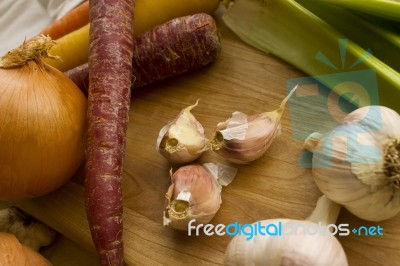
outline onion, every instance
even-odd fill
[[[40,196],[55,190],[64,184],[77,170],[84,160],[85,136],[86,99],[78,87],[61,72],[41,61],[41,57],[51,57],[46,52],[55,44],[49,37],[39,36],[10,51],[0,59],[0,199],[19,199]]]

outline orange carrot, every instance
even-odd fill
[[[69,12],[49,25],[49,26],[42,30],[40,34],[49,35],[53,39],[57,39],[84,26],[89,23],[89,1],[85,1],[77,7],[73,9]]]

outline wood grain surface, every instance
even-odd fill
[[[217,123],[226,120],[234,110],[252,114],[275,110],[286,95],[286,80],[307,75],[277,58],[251,48],[238,39],[223,23],[220,18],[222,8],[215,14],[221,34],[222,50],[218,60],[210,66],[133,92],[124,166],[124,233],[126,265],[222,265],[224,251],[232,237],[226,236],[187,236],[187,232],[180,232],[162,226],[163,210],[165,206],[165,194],[169,185],[169,172],[171,165],[156,150],[155,145],[159,130],[179,113],[181,109],[200,101],[193,113],[205,129],[206,135],[210,138]],[[310,170],[299,166],[299,157],[302,152],[302,141],[295,140],[292,136],[289,110],[285,110],[282,120],[282,131],[264,156],[251,164],[237,166],[238,173],[234,181],[222,190],[222,205],[211,224],[250,223],[263,219],[276,218],[305,219],[315,207],[316,199],[321,195],[313,180]],[[62,265],[95,265],[94,251],[84,210],[83,190],[79,183],[81,176],[80,171],[74,179],[57,191],[41,198],[14,202],[18,206],[51,226],[67,238],[82,247],[81,256],[87,256],[87,260],[74,260],[69,253],[68,244],[60,244],[59,255],[71,263]],[[399,216],[384,222],[376,223],[365,222],[342,210],[337,223],[348,223],[352,227],[363,225],[379,225],[384,228],[384,236],[377,237],[352,235],[339,238],[345,249],[350,265],[400,265],[400,241]],[[221,162],[221,158],[209,150],[198,162]],[[56,254],[57,248],[57,242],[50,253],[60,261]]]

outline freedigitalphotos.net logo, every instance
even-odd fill
[[[359,236],[383,236],[383,229],[380,225],[368,226],[360,226],[351,228],[349,224],[335,224],[323,225],[320,223],[304,223],[300,221],[282,221],[276,220],[269,223],[259,221],[251,224],[242,224],[235,222],[227,225],[221,224],[214,225],[212,224],[195,224],[196,220],[192,219],[188,224],[188,236],[198,236],[202,234],[209,236],[215,235],[220,236],[228,235],[233,237],[234,235],[243,236],[248,240],[252,240],[255,236],[266,237],[287,237],[297,235],[329,235],[348,236],[351,234]]]
[[[345,68],[348,40],[342,38],[338,43],[341,66],[336,65],[322,52],[317,52],[314,58],[330,68],[335,72],[329,74],[296,78],[287,80],[287,91],[289,92],[293,87],[298,86],[296,92],[288,102],[288,108],[290,113],[292,134],[293,138],[300,141],[304,141],[311,134],[315,132],[323,134],[330,132],[341,123],[345,116],[359,107],[371,105],[379,105],[379,101],[377,81],[375,72],[369,69],[361,70],[353,70],[367,59],[371,55],[371,51],[365,51],[355,62],[351,62],[348,67]],[[366,133],[362,128],[357,128],[348,134],[339,136],[330,136],[332,143],[326,143],[326,145],[333,145],[334,138],[343,138],[352,143],[347,145],[353,147],[358,146],[360,150],[365,150],[366,153],[379,153],[381,152],[372,145],[357,143],[358,137]],[[299,160],[300,166],[308,168],[311,167],[308,152],[303,152]],[[352,154],[347,152],[349,162],[358,162],[356,158],[351,158]],[[330,167],[329,163],[325,165],[313,165],[313,167],[323,168]],[[363,119],[370,119],[374,114],[367,112]],[[375,121],[375,130],[380,130],[380,121]],[[380,156],[372,156],[376,159]]]

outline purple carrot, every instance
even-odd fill
[[[89,72],[88,109],[87,114],[88,124],[84,190],[85,194],[86,211],[93,240],[100,259],[101,265],[123,265],[123,244],[122,240],[123,226],[122,214],[123,210],[122,199],[122,171],[125,148],[125,139],[128,121],[128,114],[130,103],[130,89],[132,85],[133,19],[134,0],[89,0],[90,33]]]
[[[200,68],[214,61],[217,57],[221,49],[221,45],[215,21],[212,16],[203,13],[177,18],[156,27],[140,36],[134,41],[133,66],[133,74],[135,81],[132,88],[137,88]],[[88,82],[88,65],[85,64],[66,72],[67,76],[74,81],[83,92],[87,94]]]

